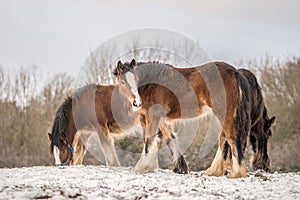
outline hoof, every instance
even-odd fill
[[[151,173],[156,171],[157,169],[143,168],[139,166],[136,166],[135,168],[135,172],[140,174]]]
[[[213,170],[212,169],[210,166],[206,171],[203,172],[204,175],[213,176],[223,176],[224,175],[222,170],[221,169]]]
[[[225,175],[227,178],[244,178],[248,176],[246,172],[246,174],[240,173],[234,173]]]
[[[225,176],[228,178],[244,178],[248,176],[247,173],[247,172],[246,168],[242,168],[238,171],[231,170],[229,171],[225,171],[228,173],[225,173]]]
[[[148,173],[156,171],[158,168],[158,161],[157,157],[153,157],[153,155],[152,155],[147,154],[142,157],[141,158],[135,167],[135,172],[140,173]]]
[[[176,162],[175,161],[175,165],[173,171],[174,173],[183,174],[187,174],[188,172],[188,166],[183,156],[180,156]]]
[[[204,175],[206,175],[211,176],[210,169],[210,167],[201,173]]]

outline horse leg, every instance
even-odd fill
[[[160,129],[162,133],[162,136],[169,148],[173,157],[174,163],[174,167],[173,172],[181,174],[187,174],[188,172],[188,166],[179,148],[177,141],[177,139],[171,126],[172,125],[168,125],[164,124]]]
[[[226,175],[229,178],[236,178],[247,177],[247,171],[246,166],[243,159],[242,161],[237,152],[237,148],[236,145],[232,145],[231,148],[235,150],[232,151],[232,169],[231,173]]]
[[[110,134],[108,130],[108,129],[105,128],[104,131],[101,131],[99,127],[99,130],[97,131],[99,136],[102,150],[105,157],[106,165],[107,166],[120,166],[120,164],[115,148],[114,144],[114,140],[112,136]]]
[[[254,132],[252,131],[251,130],[250,137],[250,141],[252,148],[254,154],[251,156],[250,160],[250,164],[252,169],[255,170],[257,169],[256,164],[259,159],[260,161],[257,150],[257,146],[258,146],[256,137]]]
[[[74,151],[74,152],[72,161],[74,162],[70,165],[81,165],[83,161],[83,159],[87,151],[83,143],[80,141],[77,145]]]
[[[224,142],[223,150],[224,168],[224,175],[230,174],[231,173],[232,165],[232,152],[230,147],[227,141]]]
[[[138,162],[135,167],[135,171],[139,173],[144,173],[151,172],[155,171],[158,167],[158,157],[157,159],[158,147],[159,138],[156,134],[157,131],[160,118],[156,118],[152,117],[151,120],[150,124],[146,127],[146,131],[144,139],[144,145],[143,152],[142,152],[140,160]]]
[[[251,131],[250,136],[250,144],[251,142],[253,152],[256,154],[257,150],[257,140],[255,135],[256,134]]]
[[[226,139],[229,145],[232,152],[231,156],[232,158],[232,170],[230,174],[226,174],[227,177],[230,178],[237,178],[246,177],[247,175],[247,171],[246,166],[244,160],[245,147],[246,143],[242,142],[240,138],[236,136],[236,139],[234,136]]]
[[[224,136],[223,134],[219,136],[219,139],[218,144],[219,144],[217,152],[212,162],[210,167],[203,173],[210,176],[220,176],[224,175],[224,160],[222,154],[223,156],[224,140]]]
[[[70,165],[77,165],[82,163],[78,163],[78,158],[80,157],[81,151],[81,146],[80,135],[79,137],[80,133],[78,130],[75,134],[73,141],[72,147],[74,148],[74,152],[72,156],[70,161]]]
[[[85,147],[81,139],[81,133],[78,131],[75,135],[73,142],[73,144],[74,152],[70,161],[70,165],[81,165],[83,161],[83,159],[86,153],[87,152]]]

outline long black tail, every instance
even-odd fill
[[[236,129],[236,142],[238,161],[240,165],[244,157],[244,154],[247,143],[247,138],[250,131],[251,115],[251,104],[250,91],[249,84],[247,80],[247,78],[237,71],[236,76],[238,84],[238,89],[239,97],[236,117],[235,121]]]
[[[54,146],[55,145],[59,147],[63,144],[61,144],[61,139],[59,138],[63,137],[66,138],[67,134],[67,128],[69,121],[69,117],[72,112],[72,98],[70,97],[68,97],[58,109],[56,113],[56,118],[55,116],[54,122],[50,136],[51,141],[50,150],[52,154]]]

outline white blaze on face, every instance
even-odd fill
[[[56,146],[54,146],[53,151],[54,158],[55,160],[55,164],[57,165],[62,164],[60,158],[59,159],[60,152],[59,148]]]
[[[141,105],[141,99],[138,93],[138,90],[136,80],[134,74],[131,72],[127,72],[125,76],[126,76],[126,79],[131,89],[131,92],[135,95],[135,99],[136,103],[138,106],[139,107],[133,106],[133,110],[139,110],[141,106],[138,105]]]

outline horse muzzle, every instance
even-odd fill
[[[139,98],[138,101],[136,98],[135,101],[134,99],[132,104],[133,106],[133,110],[135,111],[139,110],[142,106],[142,102]]]

